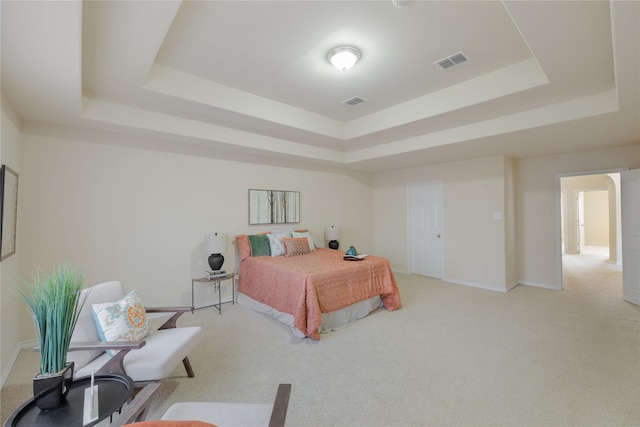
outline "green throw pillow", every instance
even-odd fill
[[[270,256],[271,254],[269,240],[266,234],[264,235],[250,235],[248,236],[251,248],[251,256]]]

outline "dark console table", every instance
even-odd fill
[[[83,377],[74,381],[71,385],[65,401],[60,407],[44,411],[40,410],[33,399],[29,400],[14,412],[4,423],[4,427],[24,426],[35,427],[58,427],[62,426],[69,427],[83,427],[84,391],[91,383],[91,377]],[[133,381],[127,376],[111,374],[95,375],[94,384],[98,385],[98,402],[99,414],[98,419],[89,423],[85,427],[93,426],[116,412],[129,400],[134,390]]]

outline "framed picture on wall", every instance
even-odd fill
[[[16,236],[17,214],[18,178],[18,174],[14,171],[5,165],[2,165],[0,172],[0,216],[1,220],[0,225],[0,262],[16,252]]]
[[[249,189],[249,224],[269,224],[300,223],[300,193],[295,191],[269,190]]]

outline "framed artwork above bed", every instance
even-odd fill
[[[18,174],[6,165],[2,165],[0,169],[0,262],[16,252],[16,234],[17,212],[18,182]]]
[[[296,223],[300,223],[300,192],[296,191],[273,190],[249,189],[249,225],[264,224],[275,224]]]

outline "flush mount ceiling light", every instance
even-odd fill
[[[357,48],[349,46],[341,46],[335,48],[328,52],[327,57],[328,61],[335,67],[340,70],[345,71],[350,68],[360,59],[361,53]]]

